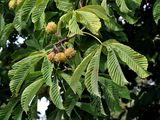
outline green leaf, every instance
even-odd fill
[[[105,114],[101,99],[99,97],[95,97],[94,99],[93,97],[93,101],[89,103],[79,102],[76,103],[76,106],[80,108],[80,109],[89,113],[93,116],[103,116],[103,117],[107,115]]]
[[[121,98],[125,98],[130,100],[131,99],[129,90],[128,89],[126,86],[120,86],[116,85],[115,88],[116,86],[119,94],[119,95]]]
[[[159,12],[160,6],[160,0],[156,0],[155,4],[154,2],[153,10],[153,14],[155,22],[158,24],[158,22],[160,18],[160,10]]]
[[[42,65],[41,71],[44,79],[47,85],[53,84],[49,81],[53,81],[52,80],[51,76],[52,78],[52,73],[54,65],[52,64],[51,63],[48,59],[47,56],[45,57],[44,58]]]
[[[33,10],[34,6],[36,2],[36,0],[25,0],[21,8],[21,12],[22,10],[23,14],[22,13],[23,17],[22,16],[23,20],[29,21],[28,20]]]
[[[0,14],[0,32],[2,32],[3,28],[4,30],[5,22],[2,14]],[[1,34],[3,33],[0,33]]]
[[[12,78],[9,85],[10,85],[10,89],[13,94],[16,92],[16,96],[18,94],[19,90],[20,89],[22,84],[23,84],[23,82],[29,73],[29,72],[31,68],[31,64],[32,63],[29,62],[25,63],[16,70],[15,74]]]
[[[6,106],[1,108],[0,111],[0,120],[9,120],[10,116],[11,116],[12,112],[18,101],[18,99],[16,98],[11,98],[9,101],[9,102]]]
[[[125,77],[122,71],[121,67],[119,63],[119,61],[114,50],[109,46],[107,48],[108,52],[107,61],[108,70],[109,74],[114,82],[117,84],[122,86],[123,85],[127,83],[128,83],[128,82]]]
[[[16,120],[22,120],[23,109],[22,108],[20,104],[17,106],[16,107],[13,111],[13,119]]]
[[[98,88],[98,73],[99,71],[100,57],[102,47],[100,47],[96,52],[92,59],[91,60],[87,68],[87,70],[85,76],[85,85],[88,91],[93,95],[100,96]]]
[[[71,113],[75,106],[78,101],[78,97],[74,94],[75,95],[69,95],[71,94],[67,95],[66,94],[64,104],[65,110],[68,116],[70,117]]]
[[[23,29],[25,25],[25,23],[22,19],[23,13],[22,9],[19,9],[16,13],[15,18],[14,16],[14,21],[13,21],[15,29],[19,32],[21,32],[22,28]]]
[[[74,12],[76,12],[77,21],[82,24],[89,30],[93,33],[93,34],[98,35],[99,30],[101,27],[101,23],[99,18],[94,14],[90,12],[82,11],[78,10]]]
[[[10,23],[6,25],[2,31],[3,34],[0,34],[0,46],[5,46],[6,44],[6,42],[9,36],[14,29],[13,23]]]
[[[49,1],[50,0],[37,0],[34,8],[32,12],[32,22],[34,23],[38,21],[42,15],[46,8]]]
[[[44,28],[45,24],[45,14],[44,11],[40,17],[40,19],[36,22],[35,22],[34,26],[34,30],[42,30],[40,29]]]
[[[131,11],[127,6],[125,0],[116,0],[116,3],[118,7],[119,7],[121,12],[126,13],[132,12]]]
[[[21,99],[21,103],[22,107],[26,113],[29,109],[30,108],[28,108],[30,103],[36,94],[39,90],[40,88],[44,83],[44,79],[39,79],[37,80],[33,83],[31,84],[27,87],[25,89],[22,94]]]
[[[52,101],[55,105],[56,107],[63,110],[64,109],[62,97],[60,91],[60,86],[58,84],[58,79],[54,78],[54,79],[51,85],[50,86],[49,94]]]
[[[105,100],[108,106],[109,110],[114,112],[116,111],[120,111],[121,109],[120,105],[119,104],[119,92],[117,88],[114,83],[113,81],[112,83],[112,80],[102,77],[99,77],[99,81],[102,86],[101,85],[103,93],[105,98]]]
[[[77,23],[77,20],[75,12],[73,12],[72,19],[69,20],[69,29],[72,34],[74,33],[75,34],[83,35],[83,34],[79,27]]]
[[[82,85],[80,81],[78,81],[76,85],[76,91],[79,96],[80,97],[81,97],[83,90]],[[62,78],[66,81],[69,86],[71,86],[71,82],[72,84],[71,80],[71,76],[65,73],[61,73]]]
[[[82,75],[86,68],[94,53],[94,52],[91,53],[82,60],[82,61],[77,67],[74,71],[73,76],[72,74],[70,86],[74,92],[74,93],[78,92],[75,90],[77,90],[77,86]]]
[[[120,59],[128,65],[130,69],[131,69],[138,74],[141,78],[145,78],[149,76],[149,73],[147,71],[148,66],[148,62],[145,56],[142,55],[135,51],[129,47],[118,42],[114,41],[111,44],[112,47],[116,52]]]
[[[11,79],[10,84],[10,89],[12,93],[18,95],[19,89],[20,91],[21,86],[29,73],[32,68],[33,70],[34,64],[36,64],[41,58],[42,60],[43,54],[44,53],[41,53],[27,57],[16,63],[11,67],[13,68],[9,73],[9,75]]]
[[[20,9],[16,12],[16,14],[14,18],[14,21],[13,21],[15,29],[19,32],[21,32],[22,29],[26,26],[26,22],[27,22],[31,14],[33,9],[36,2],[36,0],[25,0],[23,4]]]
[[[118,23],[117,23],[115,18],[112,17],[114,17],[113,13],[111,17],[109,13],[109,8],[107,9],[103,8],[104,6],[103,7],[99,5],[88,5],[84,7],[83,6],[80,10],[79,8],[79,11],[83,11],[90,12],[94,14],[100,18],[104,20],[105,24],[108,28],[110,30],[118,31],[123,29],[121,29],[119,24],[118,26]],[[104,5],[105,0],[103,3]],[[106,5],[107,7],[107,4]]]
[[[56,3],[57,8],[66,12],[69,11],[71,11],[73,8],[73,3],[72,3],[68,0],[54,0]]]
[[[73,12],[69,12],[60,17],[60,19],[58,23],[57,32],[59,36],[63,36],[61,34],[61,30],[62,28],[67,26],[68,24],[68,20],[69,22],[71,18],[72,20],[72,16]]]

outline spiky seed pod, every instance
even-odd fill
[[[67,50],[66,48],[64,52],[67,58],[72,58],[75,54],[75,50],[72,48],[67,48]]]
[[[8,5],[9,7],[9,9],[14,9],[16,6],[16,0],[10,0]]]
[[[55,54],[54,52],[50,52],[48,55],[48,59],[50,62],[54,62],[54,58]]]
[[[67,58],[66,55],[62,52],[57,53],[54,57],[54,61],[59,62],[65,62]]]
[[[48,34],[49,33],[55,34],[57,31],[57,26],[55,22],[49,22],[46,27],[45,30]]]

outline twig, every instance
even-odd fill
[[[73,38],[78,34],[72,34],[71,36],[64,38],[60,40],[53,45],[53,47],[54,45],[53,50],[56,50],[56,52],[58,48],[55,46],[60,45],[68,41],[72,38]],[[84,26],[81,30],[83,31],[85,28]]]

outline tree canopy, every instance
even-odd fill
[[[11,119],[16,120],[29,119],[33,120],[38,118],[37,103],[38,99],[45,97],[50,101],[50,103],[46,112],[47,120],[90,120],[94,119],[99,120],[119,120],[117,119],[127,120],[138,119],[136,120],[149,119],[156,120],[160,119],[159,109],[160,93],[160,81],[160,56],[159,52],[160,48],[160,31],[159,27],[160,11],[160,0],[1,0],[0,3],[0,97],[0,120],[7,120]]]

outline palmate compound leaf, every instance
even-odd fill
[[[50,80],[51,82],[52,80],[51,81],[52,73],[54,65],[48,60],[47,55],[46,58],[45,56],[42,64],[42,68],[41,71],[44,79],[47,85],[50,85],[51,84]]]
[[[71,78],[70,86],[71,88],[74,92],[75,93],[77,93],[77,89],[79,82],[79,81],[87,66],[93,56],[95,52],[94,50],[93,52],[92,52],[83,59],[82,61],[77,67],[74,71],[74,72]]]
[[[9,102],[5,107],[0,109],[0,120],[9,120],[10,117],[14,108],[19,100],[18,98],[11,98],[9,101]]]
[[[12,66],[12,70],[9,71],[9,75],[11,79],[10,83],[9,86],[10,84],[10,89],[12,93],[13,94],[14,94],[18,95],[19,89],[20,91],[21,86],[26,78],[30,71],[31,70],[33,69],[34,65],[35,64],[41,59],[42,59],[44,55],[42,54],[44,53],[39,53],[41,54],[37,54],[27,57],[16,63]]]
[[[58,83],[58,79],[54,78],[52,84],[50,85],[49,94],[52,101],[55,105],[56,107],[63,110],[64,108],[63,104],[63,100],[60,92],[60,87]]]
[[[90,62],[87,68],[85,75],[85,85],[87,89],[90,93],[91,94],[97,96],[99,96],[100,97],[98,85],[98,76],[99,68],[100,58],[102,46],[100,46],[99,49],[97,49],[96,53],[95,53]]]
[[[153,14],[155,22],[158,24],[158,22],[160,18],[160,10],[159,12],[160,6],[160,0],[156,0],[155,4],[154,2],[153,10]]]
[[[148,62],[146,58],[146,57],[135,51],[131,48],[118,42],[114,40],[110,40],[107,42],[111,42],[109,44],[111,47],[117,54],[120,59],[128,65],[130,69],[131,69],[138,74],[138,76],[142,77],[140,78],[145,78],[149,76],[150,75],[147,71],[148,66]]]
[[[76,13],[77,22],[81,23],[83,25],[94,34],[97,35],[98,35],[99,30],[101,27],[101,23],[99,18],[94,14],[90,12],[77,10],[75,11]]]
[[[99,77],[99,81],[102,86],[101,85],[103,93],[103,94],[105,98],[106,104],[107,102],[108,107],[111,112],[114,111],[114,112],[117,111],[121,110],[121,108],[119,104],[119,92],[120,88],[119,90],[118,88],[112,80],[102,77]]]
[[[44,83],[44,79],[42,78],[40,78],[34,82],[27,87],[25,89],[22,94],[21,99],[21,104],[24,111],[27,112],[29,109],[29,105],[32,100],[35,96],[37,92],[38,92],[40,88]]]

